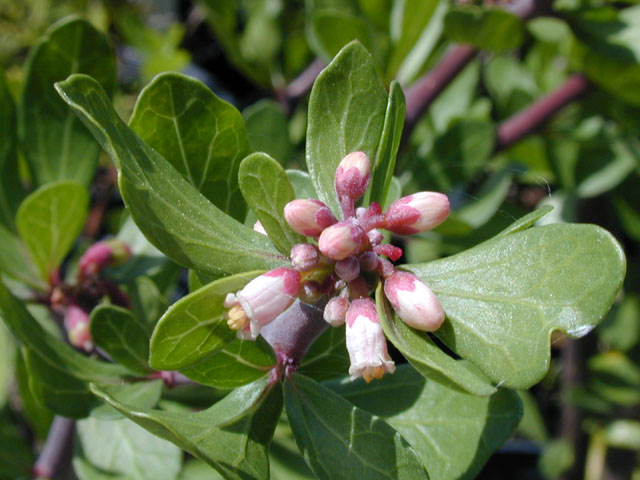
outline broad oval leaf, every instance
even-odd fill
[[[174,412],[141,408],[123,403],[111,391],[92,384],[92,391],[130,419],[155,435],[170,441],[212,466],[227,479],[269,479],[268,446],[282,408],[282,394],[279,384],[271,384],[266,377],[236,390],[208,409],[197,413]]]
[[[216,206],[238,220],[243,220],[246,212],[246,206],[238,188],[237,174],[240,161],[250,153],[249,142],[241,114],[230,104],[217,97],[208,87],[198,80],[176,73],[163,73],[154,78],[141,92],[129,123],[134,132],[175,167],[178,172]]]
[[[92,76],[103,86],[111,97],[116,89],[116,69],[114,56],[105,36],[85,20],[74,18],[69,20],[63,20],[52,27],[30,53],[26,68],[26,76],[22,98],[22,106],[19,127],[20,140],[28,163],[38,185],[65,179],[74,180],[87,186],[93,177],[100,149],[91,134],[73,114],[55,92],[53,84],[75,73],[84,73]]]
[[[61,181],[41,187],[26,198],[19,207],[16,218],[16,225],[19,233],[27,247],[42,279],[48,281],[51,275],[60,265],[71,248],[77,237],[83,229],[88,209],[89,198],[86,190],[83,186],[71,181]]]
[[[172,370],[188,366],[223,348],[236,338],[236,333],[227,326],[223,303],[227,293],[235,293],[262,272],[258,271],[224,278],[208,284],[184,297],[172,305],[157,323],[151,339],[151,348],[150,363],[154,368],[162,370]]]
[[[289,264],[277,251],[266,237],[244,226],[224,213],[205,198],[160,155],[141,140],[117,115],[104,91],[96,81],[84,75],[74,75],[64,82],[57,83],[56,87],[61,95],[86,124],[108,153],[119,170],[119,186],[124,201],[139,228],[154,245],[179,264],[213,275],[226,275],[260,269],[271,269]]]
[[[622,249],[611,234],[596,226],[559,224],[535,228],[497,237],[462,253],[432,263],[405,266],[433,289],[443,307],[448,319],[436,333],[450,348],[479,367],[495,382],[514,388],[526,388],[538,382],[546,373],[550,359],[550,337],[553,330],[560,329],[575,337],[584,335],[597,325],[609,309],[623,281],[626,265]]]
[[[427,472],[415,452],[401,435],[381,419],[358,408],[330,390],[308,378],[294,373],[287,378],[284,389],[287,414],[295,439],[307,463],[318,479],[383,479],[412,480],[429,478]]]
[[[306,151],[306,161],[309,172],[319,199],[329,206],[336,215],[341,212],[334,188],[334,179],[337,166],[348,153],[355,151],[364,151],[371,159],[375,159],[383,128],[387,103],[387,94],[377,72],[372,57],[359,42],[355,41],[345,46],[317,78],[312,89],[309,106]]]
[[[189,378],[201,384],[221,389],[233,389],[250,383],[264,376],[276,366],[277,358],[272,348],[260,335],[255,342],[235,339],[224,348],[179,371]]]
[[[522,416],[522,406],[518,396],[513,390],[501,389],[489,396],[481,397],[460,392],[436,382],[426,380],[409,365],[401,365],[393,375],[386,375],[372,388],[360,379],[356,381],[331,385],[332,389],[360,408],[383,418],[409,442],[428,469],[432,480],[453,480],[474,478],[491,455],[506,441],[517,426]]]
[[[147,360],[149,355],[149,339],[146,328],[134,315],[130,310],[112,305],[103,305],[92,310],[90,318],[90,330],[94,343],[107,352],[114,361],[128,368],[134,372],[145,374],[150,370]]]
[[[287,203],[295,199],[295,193],[284,169],[273,159],[264,153],[254,153],[243,160],[240,166],[239,175],[239,182],[242,193],[247,203],[263,226],[269,238],[279,251],[288,256],[293,246],[304,242],[305,238],[296,232],[289,226],[284,217],[284,208]]]
[[[411,365],[421,374],[427,378],[458,389],[478,395],[486,396],[495,393],[496,389],[484,375],[463,362],[454,359],[438,347],[428,334],[415,330],[404,323],[393,311],[384,296],[381,283],[376,290],[376,302],[381,325],[387,338],[404,356]]]

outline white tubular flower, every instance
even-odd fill
[[[228,294],[223,305],[230,310],[227,313],[227,323],[230,328],[238,331],[238,338],[256,340],[261,327],[269,323],[286,310],[293,302],[298,294],[300,283],[300,274],[295,270],[284,266],[270,271],[254,279],[243,288],[235,294]]]
[[[407,272],[397,271],[385,280],[384,291],[387,298],[400,318],[408,325],[416,329],[424,331],[435,331],[440,327],[445,318],[444,312],[437,298],[430,288],[421,281],[414,275]]]
[[[352,380],[361,376],[367,383],[376,378],[380,378],[386,373],[393,373],[395,369],[394,362],[390,359],[387,349],[386,340],[380,324],[375,304],[369,297],[353,300],[346,314],[346,344],[351,363],[349,371]]]

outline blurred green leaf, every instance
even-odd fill
[[[561,439],[557,439],[546,444],[538,460],[538,467],[542,474],[547,478],[553,479],[558,477],[572,466],[575,460],[573,446],[567,440]]]
[[[22,94],[22,107],[19,122],[19,132],[22,148],[37,185],[41,185],[58,180],[73,180],[87,186],[93,178],[100,149],[93,137],[59,97],[54,89],[53,84],[75,73],[85,73],[95,78],[103,86],[108,96],[113,95],[116,87],[116,69],[114,56],[105,36],[86,21],[78,18],[70,18],[53,25],[38,44],[31,50],[26,67],[24,88]]]
[[[337,376],[345,375],[349,368],[350,362],[346,347],[344,328],[328,328],[312,345],[308,352],[303,358],[300,365],[297,370],[300,373],[315,380],[320,381],[336,377]]]
[[[304,243],[305,238],[293,230],[285,220],[284,215],[284,208],[287,203],[295,199],[295,195],[293,187],[289,181],[286,173],[279,163],[264,153],[254,153],[245,158],[241,163],[238,176],[240,188],[247,203],[262,225],[272,243],[282,254],[288,256],[293,246],[300,243]]]
[[[470,364],[454,359],[438,347],[428,334],[413,329],[407,325],[395,314],[386,301],[382,292],[382,284],[379,284],[376,294],[376,301],[381,325],[387,338],[403,355],[412,366],[423,376],[446,385],[481,396],[491,395],[496,391],[489,379]]]
[[[310,379],[294,372],[288,378],[284,387],[287,415],[297,443],[307,463],[317,477],[324,479],[382,478],[409,479],[429,479],[428,474],[415,452],[401,436],[384,421],[356,407],[335,393]]]
[[[128,309],[112,305],[102,305],[92,310],[90,318],[90,331],[94,343],[108,353],[114,361],[137,373],[144,374],[149,372],[150,368],[148,364],[149,350],[149,338],[146,328],[136,316]]]
[[[602,323],[597,331],[599,338],[611,348],[623,351],[627,351],[633,348],[637,344],[640,339],[640,300],[636,294],[627,291],[624,298],[620,304],[615,306]]]
[[[266,237],[247,228],[224,213],[208,201],[161,156],[147,145],[120,120],[101,87],[91,78],[79,75],[70,77],[67,81],[56,84],[57,90],[89,127],[110,155],[120,172],[119,185],[122,196],[134,219],[141,230],[157,247],[179,264],[213,275],[239,273],[261,268],[270,269],[288,264],[284,259],[271,245]]]
[[[240,161],[251,151],[241,115],[233,106],[217,97],[208,87],[198,80],[176,73],[165,73],[158,76],[141,91],[129,124],[131,128],[140,138],[174,166],[177,171],[218,208],[238,220],[244,219],[246,207],[238,186],[237,177]]]
[[[549,439],[542,412],[534,396],[526,390],[519,390],[517,392],[523,407],[523,415],[517,429],[518,434],[537,442],[543,443]]]
[[[36,267],[31,260],[31,257],[26,246],[17,235],[10,231],[2,225],[0,225],[0,245],[3,245],[0,249],[0,268],[2,272],[38,290],[44,291],[48,288],[45,280],[41,279]]]
[[[616,448],[621,448],[635,450],[640,450],[640,421],[634,420],[624,420],[620,419],[612,422],[605,427],[607,445]]]
[[[308,173],[298,170],[286,170],[287,176],[294,189],[295,197],[302,199],[317,198],[317,196],[311,178]]]
[[[93,392],[102,398],[129,418],[153,434],[170,441],[212,466],[227,479],[269,479],[269,467],[267,449],[282,407],[281,389],[278,383],[272,385],[266,377],[253,383],[237,389],[208,409],[197,413],[182,413],[167,411],[143,409],[120,402],[116,394],[92,384]]]
[[[49,281],[52,275],[59,267],[83,228],[88,210],[89,199],[86,189],[77,183],[68,181],[61,181],[41,187],[26,198],[21,204],[16,217],[16,225],[19,233],[25,243],[38,270],[42,280]]]
[[[125,418],[107,420],[90,417],[77,422],[76,427],[77,434],[83,457],[93,466],[103,471],[116,474],[125,475],[132,480],[143,480],[151,478],[159,480],[175,480],[182,466],[182,450],[170,442],[156,436],[130,420]]]
[[[387,375],[377,382],[373,388],[360,379],[332,386],[335,391],[360,408],[383,418],[404,437],[415,450],[421,460],[428,467],[431,480],[453,480],[474,478],[489,458],[509,437],[522,416],[522,406],[515,392],[502,388],[488,397],[480,397],[453,390],[439,383],[426,380],[409,365],[400,365],[393,375]]]
[[[153,380],[149,381],[142,381],[123,385],[110,387],[110,391],[117,392],[117,396],[122,402],[142,408],[152,408],[157,405],[162,396],[164,384],[164,380]],[[108,404],[104,403],[91,410],[91,417],[96,419],[109,420],[124,418],[122,414]]]
[[[14,377],[14,359],[16,355],[16,351],[14,343],[10,333],[4,325],[0,322],[0,409],[2,409],[6,403],[8,399],[10,391],[10,387]]]
[[[222,480],[225,478],[219,474],[219,473],[206,463],[198,459],[189,459],[184,463],[184,467],[177,480]]]
[[[26,362],[26,349],[22,348],[16,352],[15,363],[15,376],[20,397],[22,404],[21,412],[26,421],[38,439],[44,441],[47,435],[49,427],[53,419],[53,412],[40,402],[31,390],[30,381],[30,374]]]
[[[550,359],[549,344],[552,330],[560,329],[575,337],[583,336],[598,324],[610,307],[622,283],[626,267],[624,255],[616,240],[606,231],[591,225],[549,225],[497,237],[462,253],[438,261],[420,265],[406,265],[407,269],[419,276],[436,293],[448,319],[435,334],[450,348],[482,369],[493,381],[515,388],[526,388],[538,382],[547,371]]]
[[[31,477],[31,471],[34,460],[33,454],[30,446],[24,437],[18,426],[9,422],[5,415],[0,416],[0,445],[3,445],[0,449],[0,478],[9,480],[18,479],[26,479]]]
[[[457,43],[470,44],[478,48],[499,51],[509,50],[518,47],[523,41],[524,33],[522,21],[515,15],[501,8],[484,8],[473,6],[457,6],[448,11],[444,20],[444,32],[449,39]]]
[[[16,110],[15,105],[7,86],[4,71],[0,68],[0,226],[6,227],[10,230],[15,230],[15,214],[24,194],[17,167],[18,158],[16,150]]]
[[[473,200],[462,207],[457,212],[458,218],[462,220],[469,225],[476,228],[487,222],[500,208],[508,193],[512,183],[512,174],[507,170],[502,170],[491,175],[480,187]]]
[[[375,157],[383,130],[387,100],[387,95],[379,78],[372,57],[359,42],[352,42],[342,49],[329,65],[317,78],[312,89],[309,106],[306,151],[306,158],[308,170],[319,198],[337,215],[340,211],[334,188],[334,179],[337,166],[348,153],[355,151],[364,151],[371,159]]]
[[[640,367],[629,358],[621,352],[612,351],[591,356],[588,361],[590,375],[588,388],[600,397],[612,403],[631,407],[640,403]]]
[[[275,101],[267,99],[263,99],[250,106],[243,111],[243,116],[251,148],[255,152],[264,152],[266,153],[283,165],[288,164],[291,158],[293,147],[290,142],[289,133],[288,120],[282,109]]]
[[[150,362],[153,367],[160,370],[172,370],[190,365],[222,349],[234,339],[236,332],[227,327],[223,303],[227,293],[234,293],[241,289],[251,280],[262,272],[253,272],[224,278],[208,284],[182,298],[172,305],[158,322],[151,338],[151,348]]]
[[[319,47],[316,52],[319,56],[328,61],[332,59],[345,45],[354,40],[358,41],[375,56],[380,51],[380,46],[376,45],[374,33],[370,25],[363,19],[357,16],[334,10],[318,10],[313,13],[310,27],[315,31],[313,35]]]

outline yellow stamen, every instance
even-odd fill
[[[244,310],[241,306],[237,305],[231,308],[226,314],[227,320],[227,324],[231,330],[241,330],[248,324],[249,320]]]

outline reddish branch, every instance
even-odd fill
[[[61,466],[67,450],[71,443],[75,425],[75,421],[71,419],[59,416],[55,416],[42,451],[33,468],[33,474],[35,478],[53,479]]]

